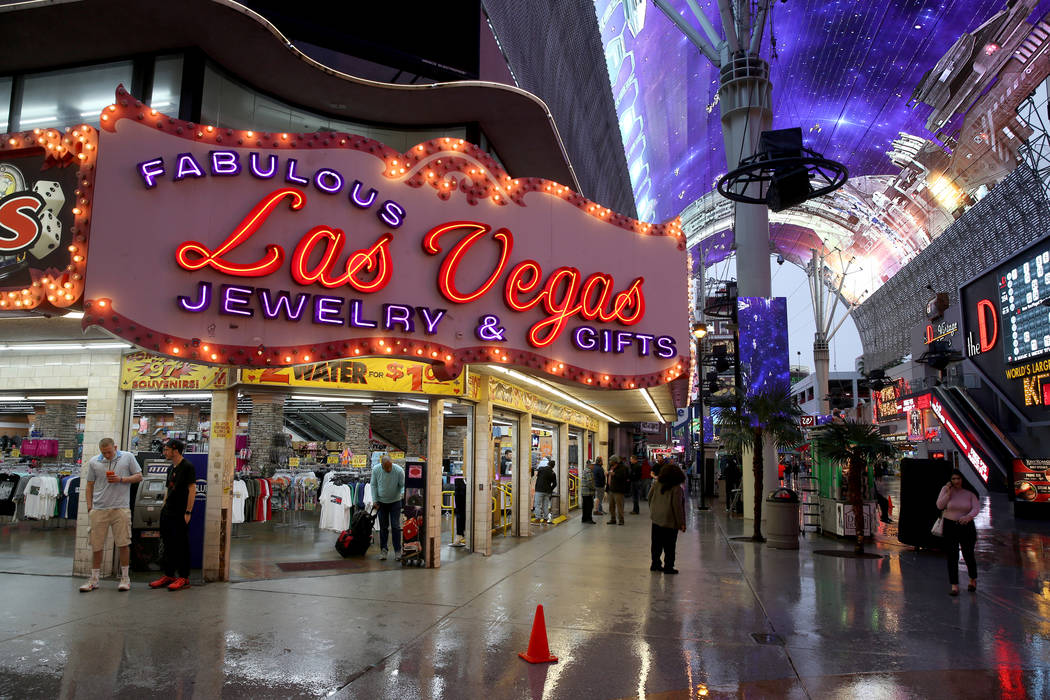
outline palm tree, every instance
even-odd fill
[[[834,462],[847,467],[847,500],[852,505],[856,526],[857,540],[854,550],[861,554],[864,550],[863,504],[863,483],[867,468],[882,459],[887,459],[895,456],[896,452],[894,445],[881,435],[876,426],[849,421],[828,424],[820,428],[814,436],[813,441],[820,452]]]
[[[711,404],[721,409],[718,415],[721,438],[728,449],[741,454],[744,449],[751,449],[753,453],[754,491],[754,522],[753,541],[765,542],[761,532],[761,516],[763,489],[764,455],[762,447],[765,439],[770,439],[778,449],[797,445],[803,439],[798,425],[802,410],[794,401],[788,383],[767,385],[753,392],[736,389],[733,395],[715,397]]]

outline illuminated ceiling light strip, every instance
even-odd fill
[[[5,395],[0,397],[0,403],[8,402],[15,403],[19,403],[27,401],[25,396]]]
[[[646,388],[637,390],[641,392],[649,406],[657,418],[660,423],[666,423],[665,419],[657,407],[651,396]]]
[[[486,365],[491,369],[496,370],[517,380],[533,385],[557,396],[592,413],[609,422],[619,424],[621,421],[599,410],[547,383],[533,378],[516,371],[493,365]]]
[[[429,411],[429,407],[418,404],[402,402],[398,402],[397,406],[403,408],[420,411]]]
[[[56,351],[75,350],[129,349],[133,346],[127,343],[103,342],[101,343],[46,343],[0,344],[0,351],[22,351],[45,350]]]
[[[44,400],[83,400],[87,398],[87,394],[78,394],[76,395],[38,395],[28,396],[27,400],[31,401]]]

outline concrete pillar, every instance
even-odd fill
[[[345,407],[345,428],[344,439],[348,444],[350,451],[355,455],[368,455],[370,451],[371,421],[371,405],[364,405],[352,404]]]
[[[444,409],[444,399],[432,398],[429,401],[429,410],[427,416],[427,435],[429,435],[426,446],[427,469],[426,474],[427,483],[426,496],[425,523],[426,540],[423,544],[426,564],[427,568],[440,568],[442,516],[442,468]]]
[[[517,461],[513,474],[514,520],[512,531],[515,536],[527,537],[531,535],[530,520],[533,501],[533,496],[531,472],[531,443],[532,419],[531,414],[525,413],[519,417],[519,431],[517,443]]]
[[[610,436],[609,423],[605,421],[599,422],[597,433],[595,437],[595,450],[592,459],[602,458],[603,464],[607,469],[610,452],[609,440]]]
[[[282,434],[284,425],[283,412],[285,398],[284,394],[252,393],[252,411],[249,421],[249,443],[251,450],[250,466],[254,469],[263,470],[267,466],[272,470],[276,463],[271,458],[274,436]]]
[[[173,407],[174,421],[172,431],[185,432],[195,432],[199,430],[200,418],[200,405],[178,405]]]
[[[828,399],[829,385],[829,371],[830,361],[828,344],[822,333],[816,333],[813,346],[815,382],[814,387],[814,395],[817,402],[817,414],[831,413],[830,404]]]
[[[568,517],[570,511],[569,504],[569,425],[564,423],[557,426],[558,443],[557,458],[557,469],[559,504],[559,514]]]
[[[76,453],[78,431],[77,426],[77,400],[53,400],[47,402],[45,409],[37,418],[38,428],[44,438],[58,439],[57,461],[72,461]],[[111,435],[115,440],[120,441],[122,436],[118,434]]]
[[[203,567],[203,576],[206,581],[224,581],[229,579],[230,569],[230,534],[232,523],[232,484],[236,466],[236,429],[237,389],[214,391],[212,395],[208,464],[208,487],[206,504]]]
[[[118,438],[126,433],[130,418],[130,408],[127,394],[119,389],[119,362],[114,364],[115,370],[111,377],[93,375],[90,379],[91,384],[88,389],[84,436],[83,464],[99,453],[98,444],[103,437]],[[90,574],[92,553],[89,541],[89,523],[86,498],[86,469],[82,466],[80,497],[76,530],[76,538],[73,567],[73,575],[86,576]],[[111,534],[104,549],[102,571],[111,575],[117,573]],[[118,444],[119,449],[127,449],[127,445]],[[93,370],[102,370],[97,365]]]
[[[493,452],[492,423],[492,405],[489,399],[488,381],[481,381],[479,391],[479,399],[474,408],[473,452],[472,469],[469,473],[471,480],[468,484],[470,511],[471,512],[469,543],[473,551],[481,553],[486,556],[491,555],[493,516],[491,472],[496,456]]]
[[[420,412],[409,411],[401,417],[404,422],[406,435],[406,457],[425,457],[428,453],[428,420],[427,415]],[[440,453],[438,462],[440,466]],[[440,438],[436,442],[441,443]]]

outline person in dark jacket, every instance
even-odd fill
[[[684,472],[673,462],[667,461],[662,469],[656,481],[652,486],[648,494],[652,524],[651,539],[651,571],[662,571],[668,574],[677,574],[678,570],[674,568],[678,532],[685,532],[686,527],[685,514],[685,493],[682,485],[686,479]]]
[[[538,521],[552,522],[551,511],[551,498],[557,487],[557,477],[548,459],[541,458],[537,467],[536,474],[534,504],[534,518]]]
[[[630,480],[629,491],[631,495],[633,508],[631,514],[640,514],[639,506],[641,495],[640,491],[642,479],[642,466],[637,455],[631,455],[629,466],[629,476]]]
[[[606,491],[606,473],[603,464],[602,458],[598,457],[595,462],[593,468],[595,492],[595,506],[594,515],[604,515],[603,503]]]
[[[610,459],[610,464],[608,480],[610,519],[607,523],[612,524],[618,523],[624,525],[624,499],[629,489],[630,482],[628,465],[625,460],[617,456]]]

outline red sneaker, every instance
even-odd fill
[[[149,584],[149,588],[156,589],[167,586],[176,580],[175,578],[166,575],[154,581]]]
[[[176,591],[190,586],[188,579],[183,577],[175,578],[174,581],[168,585],[168,590],[172,591]]]

